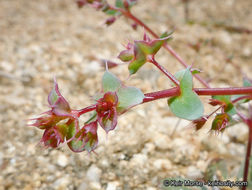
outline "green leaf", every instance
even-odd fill
[[[201,73],[202,72],[198,69],[196,68],[192,68],[194,69],[191,69],[191,72],[193,75]]]
[[[164,43],[166,41],[170,38],[168,35],[167,37],[153,40],[149,41],[151,42],[143,41],[135,41],[135,44],[140,50],[141,51],[147,56],[148,55],[153,55],[157,53]]]
[[[118,104],[117,109],[119,112],[129,108],[135,105],[142,103],[143,100],[145,96],[144,95],[140,89],[133,87],[122,87],[118,89],[118,93],[117,91],[119,106]]]
[[[157,53],[157,52],[161,47],[163,43],[163,41],[157,40],[154,41],[156,42],[152,41],[154,42],[150,44],[144,41],[140,41],[136,42],[136,44],[142,52],[146,55],[153,55]]]
[[[130,63],[128,67],[129,71],[131,75],[137,72],[140,68],[142,66],[146,63],[146,58],[144,54],[140,52],[137,52],[137,54],[135,60],[134,60],[131,62]]]
[[[188,67],[187,69],[186,69],[175,74],[175,76],[179,81],[180,79],[180,88],[181,92],[180,96],[173,97],[168,100],[168,105],[169,105],[172,112],[178,117],[189,120],[194,120],[199,118],[203,116],[204,109],[203,105],[198,96],[192,89],[193,86],[192,75]]]
[[[103,91],[105,92],[112,91],[112,92],[117,90],[121,85],[121,82],[115,75],[108,71],[106,71],[103,76],[102,81]]]

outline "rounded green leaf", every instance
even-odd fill
[[[105,92],[111,91],[115,91],[121,86],[121,82],[115,75],[108,71],[106,71],[103,76],[102,81],[102,85],[104,93]]]
[[[194,120],[199,118],[203,116],[204,110],[204,108],[202,103],[197,94],[192,90],[193,84],[192,79],[192,75],[189,69],[190,68],[188,68],[184,70],[179,72],[175,75],[180,82],[180,88],[181,92],[180,96],[173,97],[168,100],[168,104],[172,112],[178,117],[189,120]]]
[[[204,109],[202,103],[198,97],[197,94],[192,91],[188,91],[188,92],[183,94],[183,95],[176,97],[174,97],[168,100],[168,105],[169,105],[172,112],[174,114],[178,117],[189,120],[194,120],[199,118],[203,115]]]

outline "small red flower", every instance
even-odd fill
[[[98,121],[100,125],[107,133],[115,128],[117,124],[117,113],[116,108],[118,104],[118,97],[116,93],[117,92],[108,92],[104,94],[104,96],[97,101],[96,111],[98,116]]]

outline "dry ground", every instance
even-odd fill
[[[192,179],[202,178],[207,166],[212,159],[223,158],[228,166],[230,176],[236,176],[243,160],[247,135],[247,127],[241,124],[227,130],[220,136],[209,135],[210,122],[199,133],[187,127],[188,121],[181,121],[174,131],[178,119],[171,114],[165,99],[136,107],[131,111],[120,117],[116,130],[110,133],[107,138],[103,131],[99,129],[99,145],[96,151],[97,155],[93,154],[89,155],[85,152],[77,154],[72,152],[65,146],[54,150],[41,148],[36,145],[41,137],[42,131],[26,126],[26,120],[48,109],[47,104],[47,95],[52,87],[53,75],[57,77],[62,94],[70,101],[71,107],[77,109],[90,105],[93,101],[90,97],[100,90],[101,84],[101,77],[104,70],[99,64],[99,59],[108,59],[118,61],[116,57],[128,39],[140,39],[144,32],[139,26],[138,31],[133,31],[130,26],[130,21],[120,18],[112,27],[105,27],[103,23],[106,16],[88,7],[79,10],[71,0],[0,0],[0,7],[0,159],[0,190],[14,190],[18,189],[33,190],[69,189],[86,190],[94,189],[119,190],[152,190],[159,189],[163,178],[180,176]],[[223,25],[251,28],[252,18],[252,0],[192,0],[189,6],[189,18],[193,20],[194,24],[185,24],[183,4],[180,0],[140,0],[138,4],[134,7],[133,12],[159,33],[176,28],[171,46],[189,63],[203,70],[202,76],[211,81],[212,86],[240,86],[242,82],[242,72],[252,77],[252,39],[251,34],[229,31]],[[146,65],[126,83],[140,88],[145,92],[162,89],[169,88],[169,81],[150,65]],[[158,56],[158,61],[173,73],[182,68],[175,59],[162,50]],[[127,65],[111,70],[123,80],[128,77]],[[197,51],[187,45],[201,43],[201,49]],[[206,107],[206,113],[213,109]],[[195,86],[201,86],[196,81]]]

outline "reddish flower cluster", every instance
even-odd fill
[[[61,144],[66,142],[71,150],[75,152],[81,152],[85,150],[89,152],[93,151],[96,147],[98,143],[97,129],[99,124],[107,133],[116,128],[118,115],[124,112],[129,108],[142,102],[144,95],[138,88],[123,86],[120,80],[110,72],[106,71],[103,77],[103,90],[95,104],[80,110],[72,110],[66,100],[59,91],[56,79],[54,82],[54,87],[48,97],[48,102],[51,110],[43,113],[41,117],[35,118],[35,122],[31,125],[43,130],[45,131],[40,142],[45,146],[55,148]],[[78,119],[81,115],[94,110],[94,114],[80,129]]]

